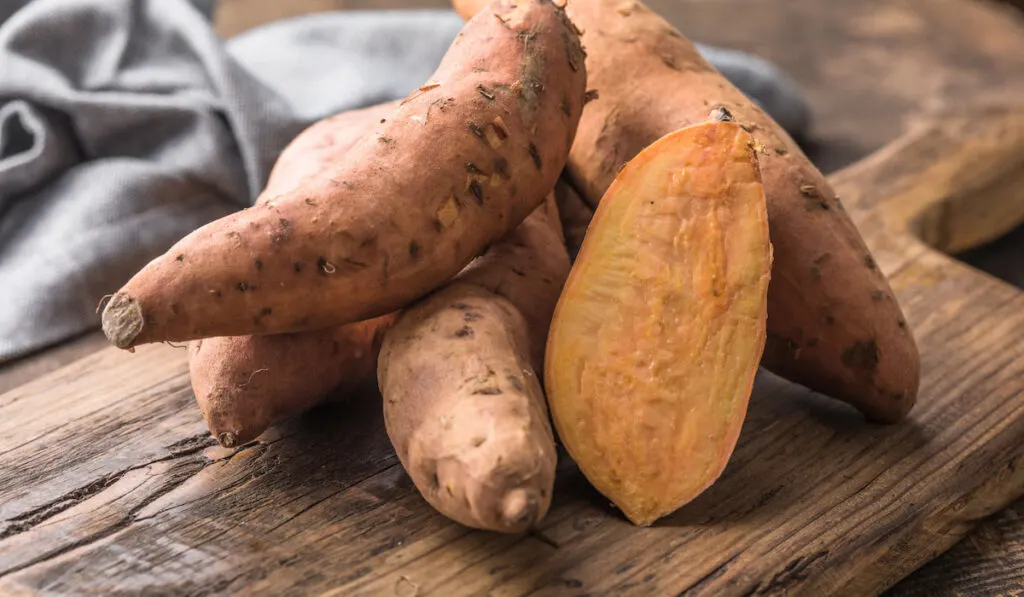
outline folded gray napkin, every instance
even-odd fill
[[[213,1],[201,0],[0,0],[0,363],[99,326],[95,309],[101,297],[116,290],[138,269],[196,227],[249,204],[257,197],[280,150],[304,127],[325,115],[404,96],[430,76],[463,23],[453,12],[440,10],[339,12],[311,15],[270,24],[225,41],[218,37],[209,22]],[[796,86],[770,64],[743,53],[702,46],[704,55],[795,135],[807,126],[808,110]]]

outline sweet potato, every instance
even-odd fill
[[[712,122],[686,128],[656,141],[626,165],[600,203],[560,298],[551,325],[544,376],[550,408],[560,439],[590,482],[638,525],[646,525],[693,499],[717,479],[727,464],[738,437],[765,342],[768,286],[772,259],[766,205],[751,136],[734,123]]]
[[[470,20],[450,48],[430,82],[414,92],[368,136],[355,145],[342,163],[302,182],[301,186],[252,208],[228,216],[195,231],[137,273],[104,307],[103,328],[111,342],[123,348],[147,342],[233,335],[296,332],[364,320],[394,311],[447,281],[492,242],[512,229],[542,202],[561,173],[580,115],[585,93],[585,71],[579,37],[563,11],[547,0],[524,0],[511,8],[497,3],[482,17]]]
[[[566,9],[572,21],[584,31],[589,84],[599,95],[584,110],[567,167],[574,185],[593,206],[600,200],[621,166],[655,140],[675,130],[706,119],[712,110],[732,119],[749,129],[763,151],[760,162],[775,252],[775,273],[769,293],[768,337],[763,364],[773,372],[855,406],[873,421],[892,422],[902,419],[916,402],[921,368],[917,348],[890,287],[833,190],[785,131],[702,58],[692,43],[638,0],[569,0]],[[462,16],[473,15],[483,7],[480,0],[452,0]]]
[[[192,387],[211,433],[224,447],[232,447],[252,441],[274,423],[302,413],[323,401],[333,390],[346,395],[373,375],[383,334],[396,315],[390,314],[370,320],[327,329],[297,333],[259,336],[219,337],[191,342],[189,346],[189,367]]]
[[[559,220],[552,197],[509,235],[498,242],[450,284],[405,311],[385,335],[378,368],[379,385],[383,395],[386,428],[400,460],[424,498],[444,515],[470,527],[513,533],[525,531],[544,517],[550,505],[557,457],[544,398],[536,373],[540,371],[550,318],[570,265],[559,232]]]
[[[374,373],[383,331],[395,317],[393,313],[369,321],[352,323],[337,327],[291,334],[217,337],[190,342],[189,365],[192,388],[211,433],[226,448],[252,441],[274,422],[300,414],[320,402],[334,389],[352,390]],[[346,112],[323,119],[306,129],[283,150],[270,174],[267,185],[257,204],[298,187],[307,179],[341,161],[354,144],[397,106],[397,102]]]
[[[565,242],[569,253],[570,259],[575,260],[584,238],[590,222],[593,217],[594,211],[568,183],[557,185],[555,193],[557,206],[562,226]]]

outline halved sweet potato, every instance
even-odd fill
[[[563,443],[594,487],[610,499],[636,524],[647,525],[696,497],[719,477],[731,455],[744,420],[753,381],[765,344],[768,285],[772,260],[765,199],[752,137],[733,122],[711,122],[688,127],[666,136],[645,149],[620,172],[599,205],[555,311],[547,347],[545,380],[551,415]]]

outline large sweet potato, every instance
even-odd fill
[[[357,322],[336,327],[290,334],[216,337],[190,342],[189,365],[192,389],[211,433],[223,446],[230,447],[251,441],[274,422],[300,414],[323,400],[333,391],[345,394],[374,374],[382,334],[395,316],[390,314],[364,322]],[[259,204],[300,186],[304,181],[341,161],[354,144],[397,106],[397,102],[346,112],[320,120],[298,135],[281,153],[270,174],[266,188],[258,200]]]
[[[751,136],[734,123],[717,122],[692,126],[658,140],[626,165],[598,207],[557,306],[551,326],[545,372],[548,401],[560,439],[591,483],[620,507],[629,519],[644,526],[693,499],[720,476],[737,442],[764,344],[771,256],[766,206]]]
[[[378,371],[388,434],[406,470],[425,499],[443,514],[467,526],[503,532],[523,532],[543,518],[549,508],[555,475],[556,453],[544,398],[536,373],[540,371],[550,318],[569,267],[553,196],[449,285],[406,310],[385,336]]]
[[[769,293],[768,339],[762,364],[777,374],[854,405],[872,420],[891,422],[903,418],[917,400],[920,365],[916,345],[890,287],[832,189],[784,130],[702,58],[692,43],[638,0],[569,0],[566,9],[573,22],[584,31],[589,85],[600,95],[585,108],[567,167],[573,182],[591,204],[596,205],[622,165],[655,140],[684,126],[706,120],[711,111],[732,118],[750,131],[761,147],[761,167],[775,252],[775,273]],[[462,16],[475,15],[483,6],[482,0],[452,0]]]
[[[393,311],[446,282],[493,241],[510,231],[541,203],[561,174],[586,94],[583,56],[577,33],[562,11],[548,0],[525,0],[512,7],[496,3],[488,13],[470,21],[454,42],[431,80],[412,94],[370,134],[353,147],[342,163],[302,182],[297,188],[196,230],[138,273],[108,302],[103,313],[103,329],[112,343],[124,348],[147,342],[231,335],[294,332],[364,320]]]

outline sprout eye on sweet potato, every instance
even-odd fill
[[[556,309],[549,335],[545,378],[550,409],[560,438],[587,478],[635,523],[645,525],[689,502],[717,479],[726,466],[739,434],[765,341],[767,294],[772,258],[765,201],[752,137],[734,123],[719,122],[696,125],[665,136],[627,163],[600,202]]]

